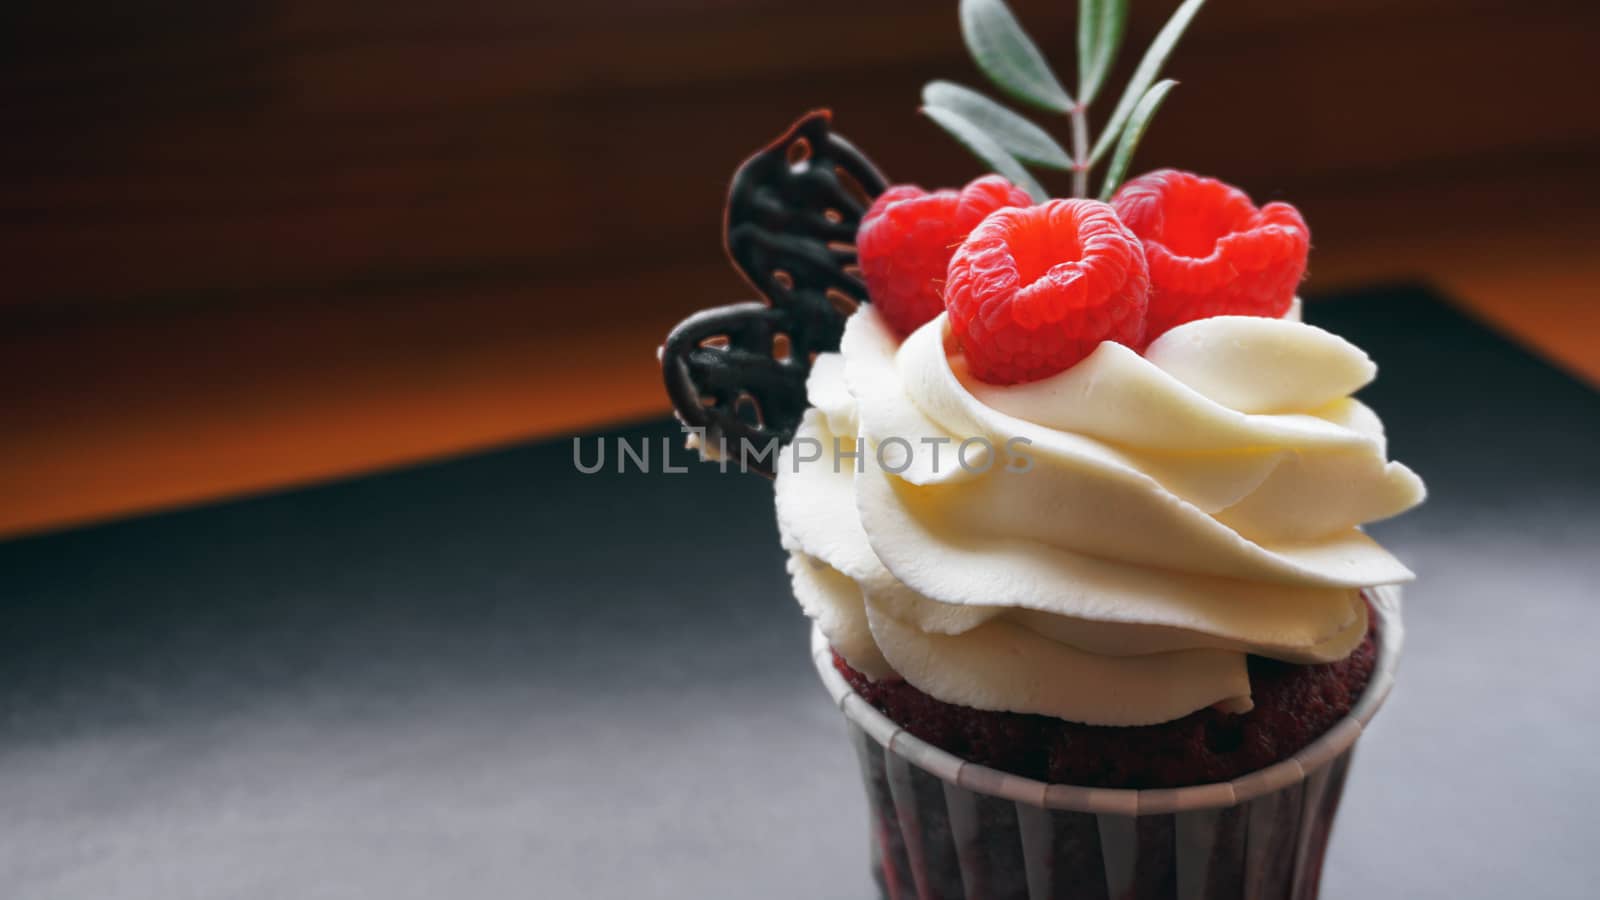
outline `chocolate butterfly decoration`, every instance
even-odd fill
[[[846,318],[869,297],[856,265],[855,234],[871,201],[887,187],[885,179],[867,158],[831,130],[831,112],[823,110],[807,114],[772,144],[746,161],[735,173],[725,212],[726,249],[733,263],[764,299],[711,308],[685,318],[670,332],[660,352],[666,388],[679,418],[688,429],[703,429],[702,450],[722,453],[745,470],[774,475],[778,447],[791,441],[808,404],[805,386],[815,355],[837,350]]]

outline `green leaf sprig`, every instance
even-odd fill
[[[1072,150],[1066,150],[1045,130],[1004,105],[964,86],[937,79],[924,87],[922,112],[954,137],[985,164],[1042,202],[1049,195],[1027,167],[1072,172],[1073,196],[1087,197],[1090,171],[1112,153],[1099,196],[1108,200],[1125,177],[1140,139],[1176,81],[1156,79],[1177,43],[1205,0],[1184,0],[1146,51],[1097,139],[1091,143],[1087,109],[1106,83],[1125,33],[1130,0],[1080,0],[1076,39],[1078,84],[1076,100],[1069,94],[1003,0],[960,0],[959,12],[963,38],[980,71],[1012,99],[1069,118]]]

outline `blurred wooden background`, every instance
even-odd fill
[[[809,108],[833,106],[838,126],[895,179],[949,185],[977,175],[979,166],[915,111],[920,84],[936,76],[981,85],[960,44],[953,2],[926,0],[659,0],[628,4],[412,0],[154,0],[122,5],[32,0],[0,12],[4,265],[0,279],[0,534],[342,474],[665,410],[652,350],[669,325],[691,310],[748,294],[720,254],[721,197],[734,165]],[[1166,69],[1181,82],[1156,121],[1134,170],[1178,164],[1299,205],[1313,227],[1310,294],[1393,277],[1433,281],[1574,370],[1600,379],[1600,323],[1590,278],[1600,273],[1600,120],[1592,101],[1600,5],[1552,0],[1212,0]],[[1062,0],[1014,0],[1014,8],[1069,82],[1074,5]],[[1137,1],[1117,86],[1177,0]]]

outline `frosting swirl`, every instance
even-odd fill
[[[1358,528],[1420,503],[1425,490],[1414,472],[1387,458],[1381,421],[1350,394],[1374,378],[1375,366],[1359,349],[1333,334],[1296,321],[1230,316],[1199,319],[1163,333],[1143,354],[1108,341],[1073,368],[1043,380],[1012,386],[989,385],[971,378],[942,315],[899,343],[872,308],[866,305],[848,321],[839,353],[818,357],[807,388],[813,407],[777,464],[776,511],[797,598],[841,655],[870,678],[897,675],[942,701],[980,708],[1044,714],[1096,725],[1139,725],[1171,720],[1208,705],[1239,711],[1250,708],[1247,653],[1309,664],[1343,659],[1361,640],[1368,625],[1360,588],[1409,581],[1412,574]]]

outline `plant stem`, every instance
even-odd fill
[[[1088,162],[1089,138],[1085,103],[1077,102],[1070,111],[1074,163],[1072,196],[1078,198],[1087,197],[1089,167]]]

